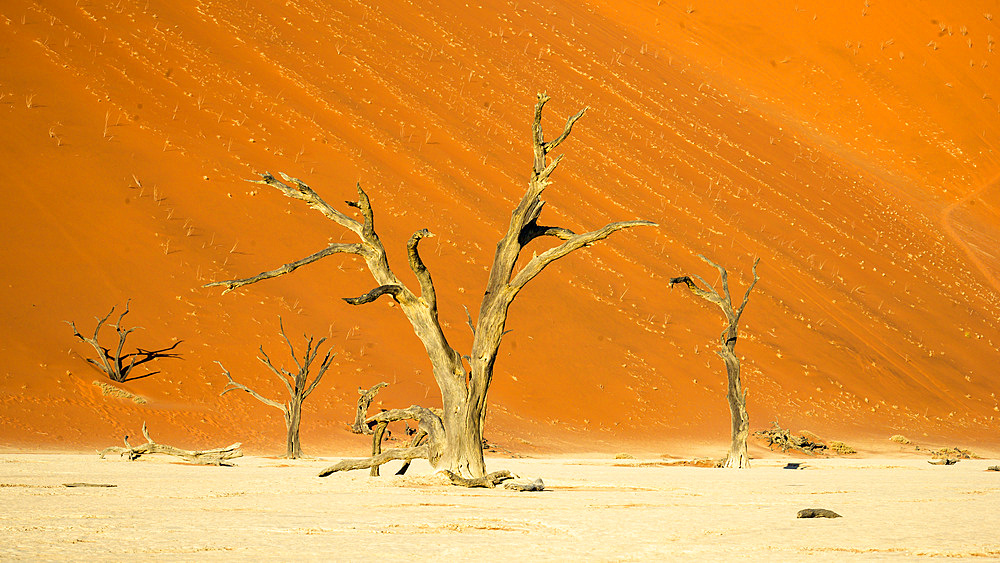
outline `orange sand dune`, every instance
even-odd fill
[[[733,293],[742,294],[754,256],[761,257],[760,282],[745,313],[740,346],[754,429],[771,423],[877,446],[896,432],[917,440],[997,451],[1000,278],[999,60],[1000,8],[996,2],[920,3],[888,1],[843,5],[807,0],[786,8],[767,2],[444,2],[432,8],[397,2],[150,0],[32,2],[9,0],[0,7],[0,153],[3,189],[0,446],[66,449],[109,445],[147,422],[155,439],[185,448],[243,442],[252,451],[280,453],[284,440],[281,413],[243,395],[219,397],[225,381],[218,360],[240,380],[277,399],[283,388],[255,358],[260,345],[274,360],[292,364],[276,327],[280,315],[298,347],[303,333],[327,337],[338,358],[304,409],[304,450],[364,450],[365,441],[348,433],[357,387],[387,381],[376,407],[439,401],[421,345],[387,300],[356,309],[339,299],[367,292],[374,284],[356,258],[335,256],[283,277],[224,295],[208,281],[247,276],[308,255],[350,233],[268,188],[243,182],[266,170],[301,177],[332,203],[354,198],[358,180],[371,195],[380,234],[405,280],[405,239],[419,227],[439,235],[424,245],[451,343],[466,351],[471,341],[462,305],[475,311],[495,244],[527,182],[530,121],[536,91],[550,93],[545,126],[557,133],[568,114],[590,107],[562,149],[566,156],[547,195],[546,222],[578,230],[641,217],[661,227],[629,231],[557,263],[524,290],[511,312],[492,391],[487,437],[503,448],[527,454],[726,443],[729,423],[722,364],[712,351],[722,322],[719,313],[682,291],[667,291],[667,278],[685,272],[717,277],[696,255],[702,252],[730,268]],[[159,374],[122,385],[148,403],[104,396],[65,319],[90,332],[96,317],[131,298],[132,344],[147,348],[177,345],[182,358],[158,361]]]

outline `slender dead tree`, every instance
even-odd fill
[[[420,407],[410,407],[408,415],[429,438],[425,445],[414,446],[419,452],[394,451],[395,458],[426,457],[435,468],[448,469],[462,476],[481,478],[486,475],[482,446],[483,426],[487,408],[487,396],[510,305],[521,290],[549,264],[622,229],[655,223],[640,220],[611,223],[598,230],[579,234],[565,228],[538,225],[538,220],[544,204],[540,198],[563,155],[549,161],[548,154],[568,138],[575,123],[585,113],[585,109],[569,118],[559,136],[549,141],[544,140],[542,128],[542,109],[550,97],[539,92],[535,107],[532,134],[534,159],[527,191],[513,211],[507,232],[498,243],[476,323],[468,370],[463,362],[463,356],[450,345],[438,319],[438,302],[432,277],[418,251],[420,240],[434,235],[426,229],[415,232],[406,244],[409,264],[419,284],[419,295],[400,281],[390,268],[384,247],[375,231],[373,210],[368,196],[358,184],[358,202],[346,202],[360,212],[360,220],[355,220],[334,209],[301,180],[282,174],[283,182],[266,173],[256,182],[274,187],[289,197],[301,200],[359,238],[357,243],[334,243],[310,256],[249,278],[215,282],[208,286],[226,286],[226,291],[285,274],[330,255],[348,253],[362,257],[378,286],[363,296],[344,300],[353,305],[369,304],[382,296],[388,296],[396,301],[424,346],[442,396],[442,415]],[[523,248],[538,237],[552,237],[563,242],[532,257],[516,272],[515,265]],[[388,456],[368,460],[370,466]]]
[[[289,400],[284,404],[267,398],[246,386],[235,381],[228,370],[217,361],[229,381],[220,396],[235,390],[243,390],[263,403],[283,411],[287,431],[286,458],[295,459],[302,457],[299,433],[301,418],[302,403],[314,390],[329,367],[335,355],[329,350],[320,365],[319,370],[310,384],[308,380],[310,370],[319,353],[319,349],[326,339],[322,338],[313,345],[314,337],[307,337],[307,348],[300,363],[293,346],[287,336],[279,317],[280,332],[298,369],[294,374],[282,368],[275,367],[261,345],[260,349],[261,356],[257,359],[266,366],[281,380],[289,394]]]
[[[724,467],[729,468],[749,468],[749,457],[747,453],[747,438],[749,434],[749,420],[746,408],[746,395],[742,389],[740,377],[740,362],[734,351],[738,338],[738,322],[748,302],[750,294],[759,279],[757,272],[759,257],[755,259],[752,270],[754,279],[748,288],[739,307],[734,309],[732,303],[728,282],[728,275],[726,269],[700,254],[701,259],[717,269],[720,273],[723,292],[722,296],[700,276],[694,275],[707,289],[700,289],[689,276],[675,277],[670,280],[671,289],[675,284],[684,283],[696,296],[718,305],[725,315],[727,324],[720,336],[720,346],[717,353],[723,360],[727,369],[728,385],[727,396],[731,413],[732,431],[732,442]]]
[[[169,347],[156,350],[146,350],[138,347],[135,352],[122,354],[128,335],[140,326],[127,329],[122,328],[122,320],[129,312],[130,300],[127,300],[124,310],[120,315],[116,324],[112,325],[115,329],[119,340],[115,350],[101,346],[98,341],[100,331],[104,324],[115,310],[114,305],[106,316],[102,318],[95,317],[98,321],[92,338],[84,337],[77,329],[73,321],[64,321],[72,327],[74,335],[94,348],[98,354],[99,362],[91,358],[83,358],[89,363],[106,374],[111,380],[121,383],[151,376],[161,372],[157,371],[134,377],[128,377],[134,368],[159,358],[180,358],[179,354],[171,351],[184,341],[179,340]]]

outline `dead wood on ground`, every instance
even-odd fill
[[[180,457],[195,464],[229,466],[233,465],[227,461],[235,458],[242,457],[241,443],[235,443],[226,447],[200,451],[193,451],[185,450],[168,445],[156,443],[150,438],[144,422],[142,429],[142,433],[148,443],[132,447],[128,441],[128,436],[124,437],[125,447],[115,446],[109,447],[99,452],[101,458],[110,453],[115,453],[134,461],[143,455],[156,454],[165,454]]]

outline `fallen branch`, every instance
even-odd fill
[[[360,459],[347,459],[325,469],[319,473],[319,477],[326,477],[336,472],[370,468],[374,468],[391,461],[400,460],[410,461],[414,459],[427,459],[429,454],[429,449],[427,445],[417,446],[417,447],[394,449],[390,449],[368,458]]]
[[[402,474],[413,459],[428,459],[432,465],[440,458],[444,436],[444,428],[439,411],[414,405],[406,409],[395,409],[378,413],[365,420],[365,425],[374,425],[372,456],[364,459],[352,459],[344,460],[323,470],[318,476],[325,477],[337,472],[342,471],[371,468],[370,476],[379,476],[378,467],[385,463],[396,460],[402,460],[406,462],[398,474]],[[388,423],[414,419],[418,424],[418,431],[410,447],[381,451],[382,438]],[[418,445],[425,435],[428,442]]]
[[[504,488],[521,492],[536,492],[545,490],[544,482],[539,478],[537,478],[529,482],[521,482],[509,481],[504,484]]]
[[[443,470],[440,472],[447,476],[453,485],[461,486],[471,488],[493,488],[498,484],[502,482],[513,478],[512,474],[507,470],[496,471],[488,474],[482,477],[474,478],[465,478],[460,476],[449,470]]]
[[[242,457],[241,443],[236,443],[224,448],[200,451],[190,451],[177,448],[173,446],[156,443],[150,438],[144,422],[142,432],[148,443],[132,447],[128,441],[128,435],[124,440],[126,447],[113,446],[106,448],[99,453],[103,460],[108,453],[117,453],[124,457],[127,456],[130,461],[135,460],[143,455],[152,454],[163,454],[176,456],[198,464],[209,465],[232,466],[227,460]]]
[[[928,463],[934,465],[953,465],[958,463],[959,459],[944,458],[940,459],[934,460],[929,460]]]
[[[64,483],[63,486],[69,488],[83,487],[100,488],[113,488],[118,486],[115,484],[93,483],[79,482],[75,482],[73,483]]]

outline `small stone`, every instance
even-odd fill
[[[797,518],[838,518],[842,516],[828,509],[803,509],[797,512]]]

